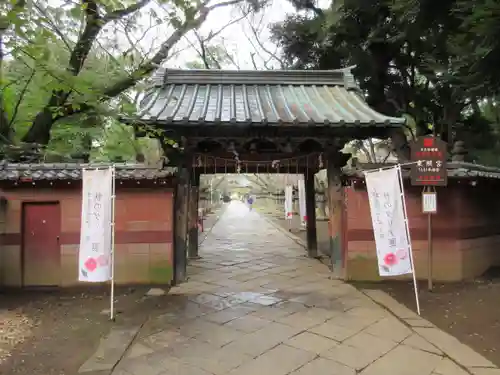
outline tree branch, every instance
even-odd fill
[[[255,60],[255,53],[250,53],[250,58],[254,69],[257,70],[258,70],[258,67]]]
[[[13,111],[8,127],[12,130],[12,126],[17,116],[18,111],[24,97],[30,84],[34,77],[36,73],[36,69],[32,69],[31,73],[23,88],[20,93],[19,97]]]
[[[0,143],[6,143],[10,141],[11,133],[11,129],[8,118],[5,108],[4,98],[3,93],[5,89],[5,86],[3,86],[3,76],[4,71],[3,67],[3,63],[5,55],[3,47],[3,40],[4,36],[10,25],[9,16],[24,9],[25,5],[25,0],[19,0],[13,3],[11,10],[7,12],[7,15],[0,15],[0,82],[2,85],[0,88],[0,136],[1,140]]]
[[[172,47],[190,31],[198,28],[207,18],[210,12],[217,8],[238,4],[244,0],[231,0],[229,1],[216,4],[209,7],[201,6],[198,12],[199,16],[193,19],[186,19],[183,24],[171,34],[169,38],[162,44],[156,54],[149,60],[139,66],[130,76],[108,88],[104,93],[103,100],[115,97],[124,91],[134,86],[137,82],[157,69],[167,58]]]
[[[225,44],[223,42],[220,47],[224,50],[225,56],[237,69],[237,70],[241,70],[240,65],[233,55],[228,50]]]
[[[259,33],[256,27],[253,26],[251,22],[247,22],[251,30],[253,36],[259,48],[265,53],[277,62],[279,63],[281,69],[286,69],[286,65],[284,60],[279,57],[276,53],[274,53],[265,47],[260,38],[258,35]],[[259,25],[262,23],[263,17],[262,15],[261,21],[260,19]],[[263,59],[265,62],[265,66],[269,60],[268,60]],[[250,42],[254,47],[257,50],[253,44],[251,41]]]
[[[98,35],[106,23],[121,17],[128,15],[146,5],[150,0],[143,0],[129,7],[111,12],[103,18],[100,14],[98,4],[95,0],[82,0],[82,4],[85,5],[85,26],[70,55],[67,69],[69,73],[75,76],[79,75],[94,43]],[[50,141],[50,131],[54,123],[59,118],[53,116],[54,109],[64,113],[58,117],[64,117],[68,111],[65,105],[68,99],[71,94],[72,90],[58,90],[52,92],[48,102],[42,111],[37,114],[30,128],[23,138],[23,142],[46,144]],[[69,114],[73,114],[70,109]]]
[[[60,37],[61,41],[65,44],[66,48],[71,52],[72,48],[70,43],[66,37],[55,23],[51,16],[47,13],[46,9],[43,8],[36,3],[38,2],[33,2],[33,4],[34,8],[38,10],[39,14],[40,12],[46,20],[49,25],[54,32],[56,34]]]
[[[102,19],[105,24],[111,21],[121,19],[139,10],[148,4],[151,0],[142,0],[126,8],[120,9],[109,13]]]
[[[218,30],[214,32],[210,32],[209,35],[205,41],[207,42],[211,40],[221,33],[228,27],[239,22],[248,16],[250,12],[248,11],[241,11],[243,12],[242,16],[239,17],[233,20],[222,27]]]
[[[245,0],[231,0],[207,6],[207,2],[201,4],[192,14],[198,15],[192,18],[187,15],[185,20],[164,42],[153,57],[140,65],[127,77],[104,90],[99,101],[104,102],[119,95],[132,87],[159,67],[168,57],[171,50],[178,41],[190,31],[199,28],[207,18],[209,13],[215,9],[240,3]],[[60,91],[54,91],[47,104],[42,111],[38,113],[29,130],[23,138],[23,142],[30,143],[47,144],[50,140],[50,132],[53,125],[59,119],[90,110],[94,106],[83,104],[77,106],[66,103],[71,91]],[[104,17],[100,16],[95,0],[83,0],[86,5],[86,25],[72,54],[68,66],[68,71],[76,76],[80,73],[84,62],[98,34],[106,22],[131,13],[149,2],[144,0],[133,6],[119,11],[112,12]],[[54,116],[54,107],[59,115]]]
[[[193,47],[200,57],[205,67],[205,69],[211,69],[211,67],[207,58],[207,53],[204,41],[199,34],[195,31],[194,33],[199,43],[200,49],[201,50],[196,49],[190,40],[189,42]]]
[[[124,34],[131,46],[131,47],[126,50],[123,54],[124,56],[129,54],[130,53],[134,50],[138,52],[140,54],[144,54],[144,53],[139,47],[139,46],[142,41],[146,36],[150,30],[154,28],[156,25],[152,23],[150,18],[150,23],[149,25],[144,31],[140,37],[135,40],[135,42],[133,41],[127,29],[128,23],[123,25],[124,27]]]

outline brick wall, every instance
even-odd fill
[[[173,194],[171,189],[118,188],[115,209],[115,279],[117,283],[169,283],[172,276],[172,263]],[[59,285],[66,286],[78,284],[78,255],[81,213],[81,189],[34,189],[5,190],[4,194],[8,202],[4,213],[5,223],[2,234],[2,242],[0,250],[0,285],[11,286],[22,286],[21,242],[22,202],[60,202],[61,224],[60,244],[61,256]]]
[[[447,188],[438,188],[438,214],[434,215],[432,220],[433,242],[433,278],[439,281],[455,281],[479,276],[492,265],[500,265],[500,210],[500,205],[496,192],[500,186],[496,181],[479,181],[475,187],[467,180],[451,182]],[[358,180],[354,187],[346,187],[347,201],[347,237],[348,241],[347,266],[348,279],[361,280],[379,280],[372,226],[367,194],[365,189]],[[421,188],[405,186],[406,200],[417,278],[422,279],[427,278],[428,249],[427,240],[427,215],[421,214]]]

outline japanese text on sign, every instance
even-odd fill
[[[399,171],[395,168],[374,172],[366,173],[366,183],[368,194],[379,267],[379,274],[382,276],[393,276],[407,274],[412,272],[412,267],[410,257],[410,247],[407,235],[407,223],[404,213],[402,203],[403,196],[398,175]]]
[[[424,192],[422,195],[422,212],[425,213],[430,213],[434,214],[437,213],[437,196],[435,192]]]
[[[430,136],[420,138],[411,144],[411,159],[414,164],[412,164],[411,173],[411,177],[412,185],[417,186],[445,186],[447,183],[447,172],[446,168],[447,146],[441,139]]]
[[[111,169],[106,169],[102,170],[84,170],[82,173],[83,184],[82,189],[82,215],[79,256],[79,281],[92,282],[101,282],[110,280],[111,274],[110,262],[112,249],[111,249],[112,197],[112,173]]]

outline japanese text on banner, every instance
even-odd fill
[[[403,195],[402,188],[399,181],[398,168],[392,168],[366,174],[366,183],[369,199],[370,209],[374,233],[380,276],[394,276],[413,273],[410,254],[411,248],[407,235],[407,224],[403,208]]]
[[[112,200],[112,178],[113,174],[111,169],[105,169],[101,170],[82,170],[82,177],[83,182],[82,193],[82,202],[80,244],[79,255],[79,281],[94,282],[101,282],[110,280],[111,276],[111,262]]]

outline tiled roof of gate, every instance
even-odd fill
[[[110,165],[102,164],[55,163],[32,164],[16,163],[4,163],[0,165],[0,181],[15,181],[25,179],[31,179],[35,181],[44,180],[81,180],[82,173],[82,169],[86,168],[90,169],[95,168],[101,168]],[[166,178],[175,174],[175,168],[157,169],[138,164],[132,164],[120,163],[115,165],[115,174],[117,180],[149,180]]]
[[[447,163],[447,171],[448,177],[455,178],[479,178],[500,179],[500,168],[465,162],[454,162],[452,161]],[[370,170],[374,170],[385,167],[397,165],[393,163],[387,163],[383,164],[379,163],[375,164],[371,163],[360,163],[353,167],[344,167],[343,170],[344,174],[354,177],[365,178],[363,171]],[[402,166],[403,177],[410,177],[410,165]]]
[[[325,126],[399,126],[404,123],[405,119],[386,116],[371,109],[361,96],[349,69],[328,71],[233,71],[211,70],[180,70],[160,69],[154,77],[154,85],[146,92],[139,109],[139,116],[142,121],[169,124],[195,125],[208,124],[264,124],[274,125],[287,124]]]

